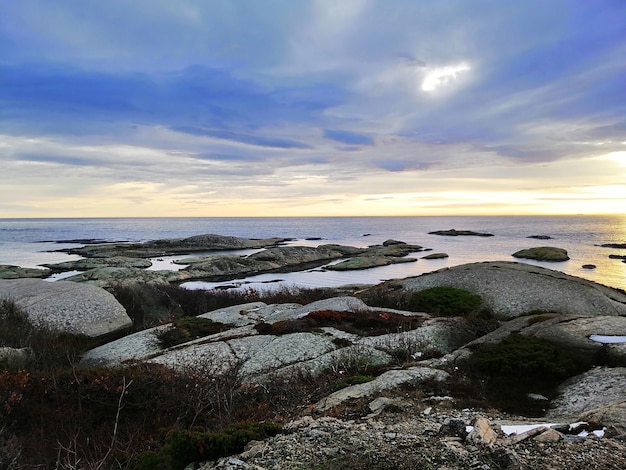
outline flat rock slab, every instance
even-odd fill
[[[467,264],[444,269],[402,280],[387,282],[373,288],[404,289],[417,291],[438,286],[449,286],[464,289],[481,296],[485,305],[500,319],[509,319],[533,311],[555,312],[564,314],[588,316],[605,315],[626,315],[626,295],[620,291],[580,278],[552,270],[523,263],[507,262],[486,262]]]
[[[98,287],[62,281],[48,282],[34,279],[0,280],[0,296],[12,300],[25,311],[33,323],[48,327],[56,331],[98,337],[104,336],[132,327],[132,322],[122,305],[108,292]]]

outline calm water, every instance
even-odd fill
[[[518,217],[343,217],[321,218],[123,218],[63,219],[0,219],[0,263],[30,267],[75,259],[79,257],[50,251],[79,245],[53,242],[74,239],[100,239],[110,241],[144,241],[154,239],[184,237],[207,233],[253,238],[280,237],[297,239],[292,244],[337,243],[358,246],[377,245],[390,238],[448,253],[451,257],[441,260],[421,260],[417,262],[346,273],[324,272],[318,269],[301,273],[263,275],[246,279],[254,285],[280,280],[285,283],[312,286],[332,286],[351,283],[373,283],[388,279],[412,276],[442,268],[470,262],[502,260],[515,261],[510,255],[523,248],[548,245],[567,249],[572,260],[561,263],[527,262],[583,277],[615,287],[626,289],[626,263],[607,258],[609,254],[626,255],[626,251],[595,246],[604,243],[626,243],[626,216],[548,216]],[[427,234],[431,231],[451,228],[494,233],[494,237],[444,237]],[[211,287],[230,283],[190,283],[190,287]],[[525,238],[531,235],[551,235],[555,240],[537,240]],[[582,264],[596,264],[597,270],[584,270]],[[305,241],[311,237],[322,237],[324,241]],[[167,267],[164,262],[156,267]]]

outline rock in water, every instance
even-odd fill
[[[559,262],[566,261],[570,259],[565,249],[554,247],[536,247],[518,251],[511,256],[518,258],[531,259],[541,261]]]
[[[21,279],[0,281],[0,297],[10,299],[25,311],[34,324],[48,327],[55,331],[86,335],[90,337],[99,337],[108,335],[132,327],[132,322],[122,305],[109,293],[101,288],[93,286],[64,281],[50,282],[32,279]]]

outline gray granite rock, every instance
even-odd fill
[[[592,410],[618,403],[626,400],[626,367],[613,368],[597,367],[577,376],[570,378],[559,387],[559,396],[553,401],[551,409],[547,412],[547,418],[577,418],[582,414]]]
[[[401,288],[411,291],[417,291],[437,286],[450,286],[467,290],[481,296],[485,305],[500,319],[509,319],[531,311],[542,311],[585,316],[606,315],[626,315],[626,293],[580,278],[552,270],[523,263],[507,262],[486,262],[468,264],[447,268],[418,276],[395,281],[388,281],[372,288],[392,290]]]
[[[11,299],[26,312],[32,322],[58,331],[97,337],[110,335],[127,329],[132,326],[132,322],[122,305],[109,293],[103,289],[97,287],[62,281],[50,282],[32,279],[0,280],[0,297]]]
[[[412,367],[407,369],[397,370],[391,370],[384,373],[369,382],[355,385],[342,389],[317,402],[314,406],[314,410],[318,412],[324,412],[349,400],[358,399],[375,395],[384,391],[396,388],[402,385],[409,385],[416,386],[420,383],[426,381],[445,381],[450,375],[441,370],[424,367]]]
[[[50,275],[50,271],[47,269],[25,268],[17,266],[11,265],[0,265],[0,279],[9,279],[32,278],[42,278],[46,277]]]

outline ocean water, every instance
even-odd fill
[[[438,260],[426,260],[359,271],[340,273],[318,269],[296,273],[263,275],[225,283],[187,283],[189,288],[208,288],[226,285],[266,286],[280,283],[313,287],[333,286],[356,283],[375,283],[383,280],[413,276],[443,268],[471,262],[504,260],[524,262],[553,269],[626,290],[626,264],[616,259],[608,259],[610,254],[626,255],[626,251],[596,246],[605,243],[626,243],[626,216],[473,216],[443,217],[331,217],[309,218],[95,218],[73,219],[0,219],[0,263],[36,268],[43,263],[55,263],[79,258],[53,250],[81,245],[67,240],[94,239],[109,241],[142,241],[166,238],[175,238],[210,233],[251,238],[284,237],[294,239],[293,245],[315,245],[323,243],[335,243],[357,246],[379,244],[388,239],[399,240],[448,254],[449,258]],[[545,245],[566,248],[571,258],[568,262],[550,263],[514,259],[511,254],[521,249]],[[431,235],[427,232],[452,229],[493,233],[493,237],[446,237]],[[176,268],[166,259],[162,261],[154,260],[156,268]],[[526,238],[532,235],[550,235],[554,240],[538,240]],[[582,269],[584,263],[598,266],[593,270]],[[428,253],[415,253],[413,257],[420,258]],[[305,240],[319,237],[323,240]]]

